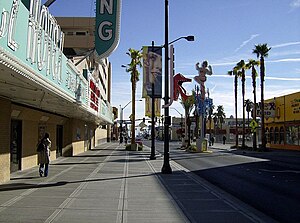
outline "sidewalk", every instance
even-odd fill
[[[99,222],[109,223],[114,222],[118,223],[167,222],[173,223],[180,222],[236,222],[240,223],[253,222],[273,222],[260,213],[250,208],[220,191],[174,162],[170,161],[174,173],[167,175],[160,173],[163,162],[163,157],[159,157],[155,160],[149,160],[150,152],[148,147],[142,152],[126,152],[121,144],[108,143],[74,157],[63,157],[51,162],[48,178],[39,178],[37,167],[28,170],[12,174],[10,182],[0,185],[0,222],[76,222],[80,223]]]
[[[209,146],[209,148],[220,149],[228,150],[232,150],[231,147],[232,146],[236,145],[233,143],[228,143],[224,144],[219,142],[215,142],[213,145]]]

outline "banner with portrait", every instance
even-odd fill
[[[152,117],[152,97],[151,99],[148,95],[145,99],[145,116]],[[156,117],[160,117],[161,115],[161,99],[159,98],[154,98],[155,102],[154,101],[155,105],[155,115]]]
[[[143,85],[142,94],[143,98],[146,98],[147,96],[152,97],[152,86],[154,89],[154,98],[162,98],[162,47],[152,46],[144,46],[143,49]]]

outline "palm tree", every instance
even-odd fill
[[[131,144],[134,145],[135,143],[135,99],[136,89],[136,85],[139,80],[140,71],[139,73],[138,68],[142,66],[142,61],[141,63],[142,57],[142,53],[138,50],[137,50],[130,48],[126,54],[131,57],[131,62],[128,64],[127,65],[126,72],[130,73],[131,75],[132,91],[132,100],[131,98],[132,106],[132,112],[131,121],[132,119],[131,129],[132,135],[131,140]]]
[[[224,111],[223,105],[218,105],[217,108],[217,113],[216,111],[215,115],[217,118],[220,125],[221,131],[222,129],[222,124],[224,123],[224,119],[226,118]]]
[[[185,113],[185,125],[187,129],[186,130],[188,131],[185,131],[185,139],[189,140],[188,141],[188,143],[187,147],[191,146],[190,145],[190,114],[193,108],[194,108],[195,102],[195,98],[194,96],[190,96],[185,100],[181,99],[181,101],[180,102],[184,109]]]
[[[244,105],[245,101],[245,65],[246,65],[244,61],[245,60],[241,60],[238,64],[237,62],[236,68],[238,72],[238,76],[241,77],[242,85],[242,107],[243,123],[242,140],[242,148],[245,148],[245,103]]]
[[[257,72],[255,68],[255,66],[258,66],[260,62],[252,59],[250,59],[248,63],[246,65],[246,69],[251,69],[252,78],[253,96],[253,120],[256,122],[256,88],[256,82]],[[256,129],[253,133],[253,150],[256,150],[257,148],[257,140]]]
[[[271,47],[269,48],[266,43],[265,44],[261,44],[255,45],[255,48],[253,49],[253,53],[257,55],[257,58],[260,58],[260,70],[261,88],[261,130],[262,144],[261,148],[264,152],[266,149],[266,141],[265,134],[264,115],[264,85],[265,69],[264,58],[267,57],[268,57],[268,53],[271,49]]]
[[[238,88],[238,75],[237,68],[235,67],[232,69],[234,70],[228,71],[228,75],[233,76],[234,74],[234,84],[235,100],[235,133],[236,143],[235,147],[238,148],[238,126],[237,109],[237,104]]]
[[[212,118],[213,112],[215,106],[213,105],[211,107],[210,106],[208,111],[209,115],[208,117],[209,123],[209,143],[211,146],[211,137],[212,139],[211,133],[212,129],[211,131]]]
[[[195,108],[194,111],[195,123],[194,136],[197,140],[199,136],[199,118],[200,120],[198,109],[197,111],[198,103],[198,99],[197,101],[196,97],[200,98],[199,91],[199,86],[197,86],[195,90],[192,90],[192,95],[193,95],[195,99],[194,101],[195,105],[194,104]]]
[[[247,120],[248,126],[248,132],[249,130],[249,114],[252,110],[253,106],[253,102],[249,99],[248,99],[246,100],[245,101],[245,106],[247,113],[247,118],[248,122]]]
[[[217,134],[217,130],[216,132],[217,128],[217,125],[218,119],[216,115],[216,113],[211,114],[213,115],[214,129],[214,134],[216,137]]]

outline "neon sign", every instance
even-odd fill
[[[121,4],[121,0],[96,0],[96,24],[95,41],[95,45],[96,51],[100,59],[108,57],[117,47],[119,42],[120,30],[120,18]]]
[[[28,21],[27,46],[26,51],[26,59],[32,64],[36,63],[39,71],[46,69],[46,74],[48,75],[52,74],[52,78],[61,81],[62,60],[64,40],[64,34],[61,29],[56,20],[49,12],[48,8],[42,5],[40,0],[30,0],[30,9]],[[1,15],[0,30],[0,39],[5,37],[7,34],[7,44],[10,49],[14,51],[18,51],[19,45],[15,40],[17,23],[16,23],[20,5],[20,0],[13,0],[10,12],[4,9]]]
[[[98,87],[92,79],[90,79],[90,107],[94,110],[98,112],[99,108],[99,103],[100,91]]]

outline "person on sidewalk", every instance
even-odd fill
[[[226,142],[226,137],[227,136],[223,135],[223,142],[224,146]]]
[[[211,136],[210,140],[211,144],[212,147],[214,144],[214,136]]]
[[[44,137],[43,137],[39,143],[38,148],[38,155],[39,173],[40,177],[42,177],[44,173],[45,178],[46,177],[48,176],[48,172],[50,160],[50,154],[51,142],[49,137],[50,137],[49,133],[45,133]]]

